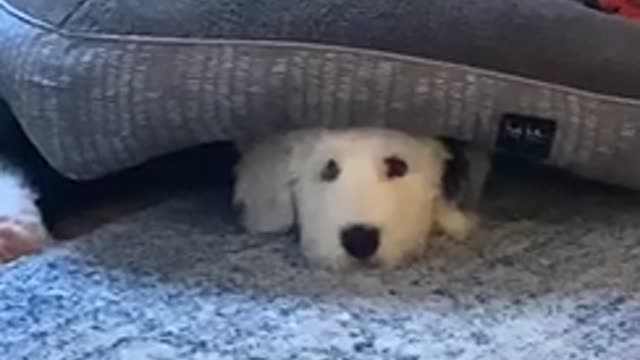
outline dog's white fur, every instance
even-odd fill
[[[0,263],[11,261],[23,255],[39,250],[45,245],[48,235],[39,210],[36,205],[37,196],[19,173],[0,163]]]
[[[421,254],[430,235],[439,230],[449,236],[459,239],[466,238],[475,226],[475,217],[462,211],[443,197],[441,180],[449,154],[440,142],[432,138],[418,139],[394,130],[370,128],[336,130],[316,129],[299,130],[273,137],[253,147],[244,154],[238,166],[234,200],[243,210],[243,222],[248,231],[255,233],[281,232],[297,225],[303,252],[312,262],[335,270],[344,269],[362,263],[349,256],[341,244],[340,233],[344,228],[354,224],[363,224],[380,230],[380,244],[378,250],[366,263],[387,268],[396,267]],[[390,179],[386,177],[384,159],[393,156],[399,157],[408,164],[407,176]],[[340,166],[340,174],[334,182],[323,182],[320,175],[324,166],[331,158]]]

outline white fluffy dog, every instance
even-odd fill
[[[340,270],[360,265],[387,268],[392,268],[403,264],[422,253],[429,237],[436,231],[457,239],[466,238],[475,226],[475,216],[462,210],[457,203],[445,196],[443,180],[447,162],[453,157],[441,141],[431,138],[415,138],[395,130],[370,128],[353,128],[339,130],[313,129],[293,131],[258,144],[245,153],[238,165],[234,201],[242,211],[242,221],[247,230],[253,233],[275,233],[297,227],[303,253],[314,263],[333,270]]]

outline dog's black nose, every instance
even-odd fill
[[[354,225],[346,228],[341,231],[341,242],[348,254],[357,259],[361,260],[365,260],[373,256],[379,247],[380,241],[380,234],[378,229],[373,227],[362,225]]]

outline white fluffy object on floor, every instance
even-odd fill
[[[40,212],[35,203],[37,196],[19,174],[7,166],[0,164],[0,263],[10,261],[20,256],[41,249],[48,237]]]

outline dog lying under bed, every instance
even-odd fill
[[[296,229],[303,253],[315,264],[334,270],[340,270],[357,266],[391,268],[404,264],[422,254],[429,237],[438,232],[456,239],[465,239],[475,227],[476,219],[472,206],[476,203],[489,167],[488,154],[457,142],[444,142],[430,137],[416,138],[395,130],[370,128],[354,128],[337,130],[315,129],[298,130],[268,139],[245,152],[238,166],[234,200],[241,212],[242,222],[249,231],[255,233],[270,233]]]
[[[482,153],[455,142],[445,142],[430,138],[416,138],[394,130],[360,128],[337,130],[308,129],[295,131],[268,139],[244,153],[238,166],[234,202],[243,210],[242,219],[246,229],[257,234],[297,229],[304,254],[315,263],[333,269],[343,269],[355,265],[379,266],[390,268],[405,263],[420,254],[432,234],[438,231],[455,238],[466,238],[474,227],[475,216],[468,206],[476,202],[488,168],[488,158]],[[7,262],[44,248],[50,240],[45,222],[51,207],[43,204],[63,205],[74,196],[88,197],[81,191],[87,184],[67,182],[52,170],[28,142],[14,120],[2,123],[0,147],[0,262]],[[29,155],[16,157],[16,152]]]

